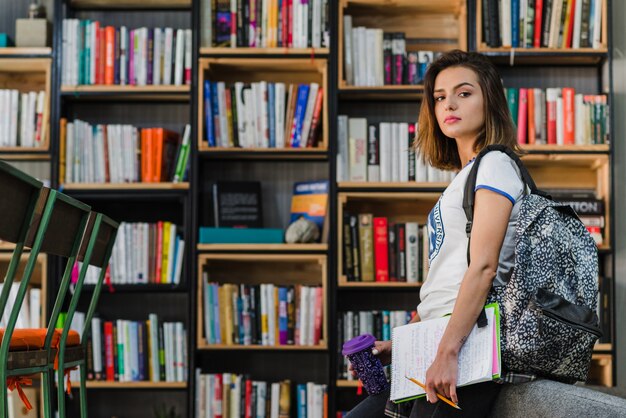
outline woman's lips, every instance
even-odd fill
[[[457,121],[461,120],[460,118],[452,116],[450,116],[445,118],[444,123],[448,123],[447,124],[456,122]]]

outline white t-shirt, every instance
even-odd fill
[[[471,160],[457,175],[446,189],[429,215],[428,222],[429,242],[429,262],[430,266],[428,276],[420,291],[421,302],[417,308],[420,320],[437,318],[452,312],[464,274],[468,268],[467,257],[468,238],[465,231],[467,220],[462,204],[465,184],[473,163]],[[514,243],[515,227],[519,211],[519,202],[525,191],[518,167],[506,154],[498,151],[491,151],[483,157],[478,170],[475,190],[487,189],[503,195],[512,202],[513,207],[500,255],[498,269],[495,284],[507,282],[513,268],[514,260]]]

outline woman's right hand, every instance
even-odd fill
[[[375,341],[374,346],[372,349],[372,354],[376,355],[380,359],[383,366],[388,366],[391,362],[391,351],[392,345],[391,341]],[[351,363],[348,364],[348,370],[352,376],[356,378],[356,373]]]

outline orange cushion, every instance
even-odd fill
[[[10,346],[10,351],[33,350],[43,349],[46,335],[48,329],[42,328],[37,329],[15,329],[12,335]],[[70,330],[68,334],[66,346],[75,346],[80,344],[80,337],[77,331]],[[55,329],[52,339],[52,347],[57,347],[59,343],[62,332],[62,329]],[[0,329],[0,341],[2,341],[4,334],[4,329]]]

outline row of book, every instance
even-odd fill
[[[482,37],[489,47],[539,48],[600,48],[602,40],[602,30],[603,0],[482,0]]]
[[[548,88],[544,90],[536,88],[505,88],[510,111],[518,129],[518,143],[523,144],[583,145],[609,143],[609,108],[606,95],[590,95],[576,94],[574,88]]]
[[[436,169],[426,164],[418,153],[412,147],[417,130],[417,124],[409,123],[397,123],[393,122],[369,123],[366,118],[350,118],[344,115],[338,115],[338,124],[337,181],[368,182],[449,182],[454,177],[454,173]]]
[[[264,81],[252,83],[237,82],[227,86],[225,82],[213,82],[206,80],[204,86],[205,139],[210,147],[273,148],[293,148],[316,147],[319,139],[322,125],[323,90],[318,83],[298,84],[273,83]]]
[[[109,265],[109,283],[114,284],[180,284],[184,257],[185,241],[181,236],[182,227],[168,221],[159,221],[155,223],[133,223],[121,222],[113,249]],[[85,280],[85,284],[96,284],[100,270],[90,265]]]
[[[347,311],[338,313],[338,337],[337,341],[338,345],[338,361],[337,378],[342,379],[354,380],[354,378],[348,370],[348,359],[341,354],[343,343],[357,336],[365,334],[371,334],[378,340],[383,341],[387,341],[391,339],[391,330],[396,327],[406,325],[416,313],[415,311],[389,310],[375,310],[371,311]]]
[[[163,128],[141,128],[131,125],[109,124],[91,124],[81,120],[67,121],[64,117],[61,121],[60,137],[61,151],[60,151],[62,171],[60,177],[67,183],[116,183],[155,182],[182,182],[186,177],[189,158],[190,125],[186,125],[183,135]]]
[[[163,382],[186,382],[188,358],[187,351],[187,333],[182,322],[164,322],[155,314],[150,314],[147,321],[134,321],[121,319],[113,320],[104,320],[96,316],[92,320],[90,342],[91,351],[88,349],[87,376],[88,380],[130,382],[140,381]],[[82,327],[79,320],[76,325]]]
[[[32,328],[40,328],[41,324],[41,288],[29,287],[26,292],[15,325],[15,329]],[[14,282],[11,287],[5,308],[0,320],[0,328],[5,329],[7,326],[10,314],[15,304],[20,284],[20,282]],[[5,283],[0,283],[0,291],[1,293]]]
[[[217,0],[210,3],[212,7],[207,7],[202,33],[202,46],[269,48],[275,47],[298,48],[314,47],[312,48],[329,47],[330,18],[328,0],[313,0],[305,2],[289,0]]]
[[[15,90],[0,89],[0,147],[41,147],[45,139],[48,115],[45,113],[47,96],[45,91],[38,91],[22,92]]]
[[[99,21],[74,19],[64,19],[62,30],[62,50],[65,66],[62,76],[62,85],[179,85],[191,83],[192,54],[192,33],[191,29],[151,28],[143,27],[129,30],[126,26],[116,27],[102,25]]]
[[[352,27],[352,16],[344,14],[344,31],[343,35],[344,57],[344,79],[348,85],[372,87],[387,85],[415,85],[422,84],[426,70],[437,54],[428,50],[406,52],[406,38],[404,32],[385,32],[381,29],[362,27],[364,26]]]
[[[290,418],[294,409],[296,418],[327,418],[328,404],[327,385],[311,382],[294,384],[289,380],[273,382],[254,380],[248,375],[240,375],[228,373],[204,374],[200,369],[196,369],[196,379],[198,383],[196,397],[196,418],[236,418],[245,417],[268,418]]]
[[[398,282],[419,283],[425,280],[428,269],[428,248],[429,244],[427,226],[420,227],[417,222],[395,223],[387,218],[374,216],[370,213],[352,214],[344,212],[342,228],[343,235],[342,250],[342,271],[348,281],[379,282]]]
[[[314,346],[319,345],[322,339],[324,317],[323,288],[299,285],[291,286],[282,286],[271,284],[250,285],[246,284],[221,284],[210,282],[208,272],[203,272],[203,288],[204,336],[208,344],[281,346],[282,345]]]

